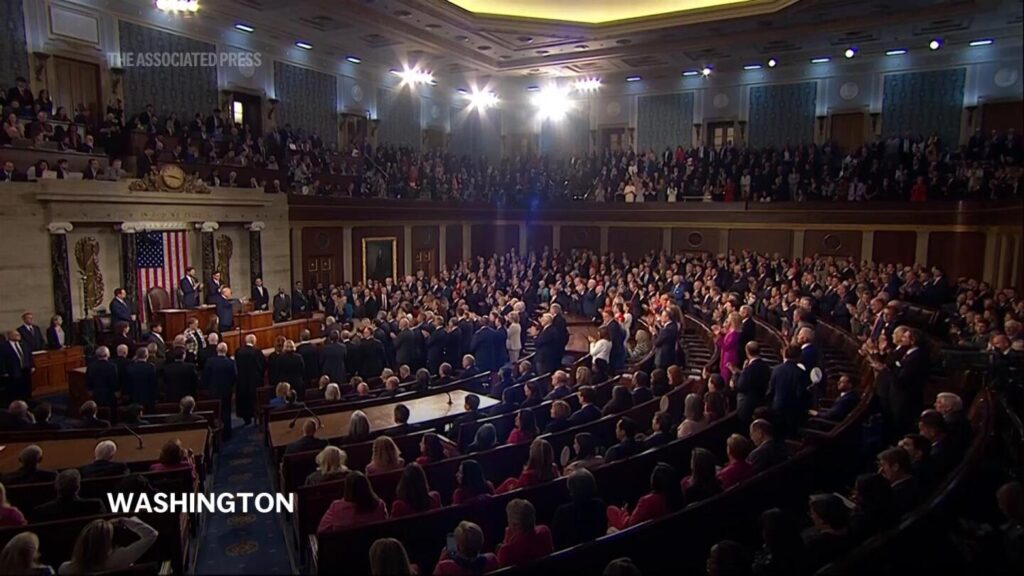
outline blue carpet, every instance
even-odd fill
[[[200,538],[195,574],[289,574],[293,572],[288,549],[278,516],[272,513],[261,514],[250,507],[249,514],[212,514],[208,516],[206,529]],[[212,493],[232,492],[273,493],[266,453],[256,426],[241,427],[241,420],[234,418],[234,434],[231,440],[223,443],[218,458]]]

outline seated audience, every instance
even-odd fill
[[[551,379],[552,389],[544,398],[544,400],[559,400],[573,393],[570,385],[569,376],[566,372],[559,370],[554,372]]]
[[[502,567],[522,565],[547,556],[553,552],[553,544],[551,532],[547,526],[536,524],[536,512],[534,507],[529,501],[522,499],[513,499],[506,505],[507,523],[504,540],[497,549],[498,564]]]
[[[555,464],[552,446],[546,440],[536,439],[531,443],[528,459],[520,476],[506,479],[495,491],[499,494],[520,488],[537,485],[558,477],[558,470]]]
[[[654,394],[650,385],[650,377],[646,372],[638,371],[633,374],[631,381],[631,393],[634,405],[638,405],[654,398]]]
[[[35,508],[31,516],[35,522],[41,522],[96,515],[106,513],[105,505],[101,500],[80,498],[79,493],[82,477],[77,469],[68,469],[60,472],[55,480],[56,498]]]
[[[441,439],[436,433],[428,432],[422,438],[420,444],[420,455],[416,459],[416,463],[422,466],[445,459],[444,448]]]
[[[275,388],[275,397],[271,399],[269,405],[271,409],[284,409],[288,404],[288,398],[291,391],[291,385],[287,382],[279,382]]]
[[[478,525],[467,521],[461,521],[453,533],[454,549],[447,547],[442,550],[440,558],[433,572],[434,576],[462,576],[477,575],[492,572],[500,568],[497,558],[494,554],[483,552],[484,542],[484,534]]]
[[[388,513],[384,502],[378,498],[366,476],[357,471],[352,471],[346,476],[345,483],[344,497],[333,502],[320,521],[317,532],[319,533],[339,530],[367,523],[388,519]]]
[[[112,461],[118,450],[116,443],[110,440],[102,440],[96,446],[94,450],[94,461],[80,468],[82,478],[90,478],[110,476],[120,476],[128,473],[128,467],[125,463]]]
[[[572,411],[571,406],[563,400],[556,400],[551,404],[550,413],[550,420],[544,430],[544,434],[551,434],[561,432],[571,427],[568,419]]]
[[[659,447],[675,439],[674,433],[675,429],[672,425],[671,415],[667,412],[663,411],[658,411],[653,415],[651,427],[652,432],[643,438],[643,450]]]
[[[39,465],[43,460],[43,451],[38,445],[32,444],[22,449],[18,456],[19,468],[0,477],[0,481],[6,485],[31,484],[53,482],[57,476],[56,472],[39,469]]]
[[[509,434],[506,443],[511,444],[530,443],[539,433],[532,410],[526,409],[522,409],[517,412],[515,417],[513,430]]]
[[[149,550],[157,540],[158,532],[136,516],[108,520],[100,519],[94,520],[83,528],[74,546],[71,560],[62,563],[58,571],[60,575],[85,574],[125,570],[131,566]],[[129,530],[139,538],[127,546],[114,547],[114,528]]]
[[[606,511],[609,531],[620,530],[648,520],[659,518],[681,508],[683,503],[683,497],[678,476],[674,468],[665,463],[658,463],[652,471],[650,479],[650,492],[640,498],[635,508],[631,511],[626,507],[609,506]]]
[[[346,479],[350,471],[346,465],[347,457],[347,453],[336,446],[327,445],[317,455],[315,461],[317,469],[306,477],[303,485],[310,486],[322,483]]]
[[[888,481],[892,490],[896,510],[902,515],[909,513],[914,509],[923,497],[918,480],[912,474],[912,469],[909,454],[903,448],[889,448],[878,455],[878,473]]]
[[[569,418],[572,427],[583,425],[600,419],[603,415],[601,409],[595,405],[596,393],[592,386],[582,386],[578,388],[578,392],[581,406]]]
[[[468,503],[493,495],[495,490],[493,484],[484,477],[483,469],[476,460],[469,459],[462,462],[456,473],[456,487],[452,496],[452,505],[458,505]]]
[[[589,432],[577,433],[574,438],[573,447],[573,452],[576,458],[566,465],[565,474],[571,474],[577,470],[582,469],[589,469],[603,463],[604,459],[603,455],[599,454],[596,438]]]
[[[679,426],[677,430],[677,437],[682,438],[693,434],[707,427],[708,423],[705,417],[704,406],[704,402],[700,395],[693,393],[686,395],[684,403],[684,420]]]
[[[373,440],[371,462],[367,464],[365,471],[367,476],[397,470],[405,467],[405,461],[400,455],[398,447],[392,438],[388,436],[381,436]]]
[[[346,437],[346,442],[351,443],[356,443],[368,440],[370,435],[370,425],[369,420],[365,413],[360,410],[356,410],[350,416],[348,431]]]
[[[636,437],[638,432],[636,422],[627,416],[619,419],[616,425],[616,437],[619,442],[616,445],[609,447],[604,456],[605,462],[611,462],[617,460],[626,459],[644,450],[643,443],[637,441]]]
[[[183,396],[179,402],[179,412],[165,419],[167,423],[183,423],[205,421],[203,417],[194,414],[196,403],[195,399],[191,396]]]
[[[754,467],[746,460],[753,449],[753,443],[745,437],[739,434],[732,434],[727,440],[727,448],[728,464],[717,473],[717,477],[721,484],[723,491],[755,475]]]
[[[918,427],[919,433],[931,442],[929,457],[934,467],[935,474],[941,478],[947,475],[962,461],[963,447],[957,444],[955,440],[948,434],[946,421],[942,414],[935,410],[925,410],[921,415],[918,421]]]
[[[803,541],[795,524],[787,514],[780,509],[773,508],[763,512],[760,517],[762,547],[755,552],[752,565],[752,571],[755,576],[787,576],[806,573],[803,567],[805,553]]]
[[[853,493],[851,498],[856,506],[852,512],[849,522],[850,534],[855,543],[886,531],[900,521],[891,486],[885,478],[878,474],[861,474],[855,481]]]
[[[421,466],[415,463],[411,463],[405,467],[396,489],[396,496],[391,508],[391,517],[396,518],[442,507],[439,492],[429,490],[427,478]]]
[[[38,563],[41,556],[39,538],[34,532],[23,531],[13,536],[7,543],[0,554],[0,574],[48,576],[53,575],[54,571],[51,566]]]
[[[767,420],[759,418],[750,424],[750,438],[756,447],[750,454],[747,459],[754,469],[755,474],[761,472],[768,468],[784,461],[788,458],[789,452],[784,442],[775,438],[774,426]]]
[[[407,552],[401,542],[393,538],[382,538],[375,541],[370,547],[369,556],[370,572],[371,576],[414,576],[419,574],[418,566],[411,564]]]
[[[811,496],[809,507],[812,524],[812,530],[805,536],[804,540],[806,551],[806,566],[809,570],[814,571],[828,563],[839,558],[849,550],[851,543],[848,533],[849,521],[849,511],[839,497],[833,494],[817,494]]]
[[[96,402],[90,400],[82,404],[79,410],[79,419],[73,422],[73,428],[84,429],[103,429],[110,428],[111,425],[109,421],[97,417],[98,407]]]
[[[841,375],[837,384],[837,389],[840,395],[833,403],[829,409],[825,411],[811,410],[810,415],[834,422],[842,422],[853,410],[859,404],[860,398],[859,394],[853,389],[852,382],[848,374]]]
[[[708,576],[750,576],[750,558],[741,544],[731,540],[722,540],[711,547],[706,564]]]
[[[604,406],[601,411],[601,416],[619,414],[633,407],[633,398],[628,388],[623,385],[614,385],[611,398]]]
[[[284,454],[291,454],[310,451],[318,451],[328,444],[327,439],[317,438],[316,434],[319,428],[319,424],[316,419],[309,418],[304,421],[302,427],[303,436],[299,439],[287,445]]]
[[[25,525],[27,522],[24,516],[18,508],[10,505],[6,497],[6,489],[2,483],[0,483],[0,527],[15,527]]]
[[[479,452],[493,448],[496,444],[496,430],[493,424],[489,423],[485,423],[479,427],[474,435],[473,442],[467,448],[467,453]]]
[[[715,462],[715,457],[709,450],[702,448],[694,448],[691,454],[691,474],[684,478],[681,483],[681,487],[685,503],[688,505],[705,499],[722,492],[722,486],[716,475]]]
[[[162,446],[158,461],[150,466],[150,470],[157,472],[187,468],[191,470],[193,482],[198,480],[198,475],[196,470],[192,452],[183,448],[179,439],[170,439]]]
[[[556,509],[551,526],[556,549],[562,549],[595,539],[605,534],[608,522],[605,503],[597,495],[596,483],[592,474],[584,467],[567,476],[567,487],[571,500]]]

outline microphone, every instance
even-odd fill
[[[143,437],[130,428],[127,424],[122,423],[122,427],[138,440],[138,444],[137,449],[144,449],[144,444]]]
[[[301,409],[310,414],[317,423],[319,428],[323,428],[324,426],[322,421],[318,415],[310,409],[305,404],[301,404]],[[293,429],[295,427],[297,419],[302,415],[302,412],[298,412],[295,416],[289,423],[289,429]]]
[[[452,397],[450,391],[446,391],[447,397],[447,405],[452,407],[453,403]]]

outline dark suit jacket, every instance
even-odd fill
[[[860,400],[859,394],[854,390],[847,393],[842,394],[830,408],[827,412],[820,414],[820,417],[830,421],[839,422],[845,419],[853,410],[858,404]]]
[[[571,415],[568,419],[572,426],[574,427],[600,419],[602,415],[600,408],[593,404],[586,404]]]
[[[897,364],[893,382],[889,390],[889,403],[898,432],[904,433],[913,429],[913,425],[922,410],[923,390],[928,380],[930,368],[928,355],[925,350],[918,348],[905,354],[895,363]]]
[[[175,361],[164,364],[163,375],[165,394],[165,401],[170,402],[177,402],[186,395],[196,396],[199,380],[198,372],[194,363],[182,361]]]
[[[612,370],[622,370],[626,365],[627,353],[625,347],[625,330],[617,321],[613,320],[608,324],[609,334],[612,344],[609,360],[609,363]]]
[[[775,439],[766,441],[752,451],[747,458],[747,462],[751,464],[758,473],[773,465],[784,461],[788,456],[788,450],[784,442],[780,440]]]
[[[605,502],[597,497],[586,501],[572,502],[561,505],[555,512],[551,527],[552,536],[557,549],[567,548],[581,543],[590,541],[604,535],[607,529],[607,520]]]
[[[741,329],[741,334],[739,344],[741,353],[745,356],[745,348],[748,343],[756,339],[756,325],[753,318],[748,318],[742,322]]]
[[[115,324],[122,322],[130,323],[132,313],[129,305],[125,300],[124,302],[114,298],[110,303],[110,311],[112,322]]]
[[[360,360],[359,375],[365,378],[375,377],[380,376],[386,366],[386,355],[383,343],[375,338],[362,340],[359,347],[360,355]]]
[[[652,345],[655,350],[655,354],[654,363],[656,368],[666,369],[676,363],[676,351],[680,337],[678,324],[674,322],[670,322],[659,331]]]
[[[46,350],[46,340],[41,329],[38,326],[32,325],[31,330],[23,324],[17,330],[22,338],[21,342],[23,347],[29,346],[29,351]]]
[[[128,465],[122,462],[106,461],[94,461],[79,468],[82,478],[93,478],[125,475],[129,473]]]
[[[416,335],[412,329],[407,329],[398,333],[394,341],[395,359],[396,366],[407,365],[413,367],[417,366],[419,353]]]
[[[25,470],[20,468],[12,472],[3,475],[0,479],[5,486],[24,484],[51,483],[56,479],[57,473],[52,471],[42,470]]]
[[[179,280],[179,288],[182,294],[182,301],[178,304],[184,308],[194,308],[200,306],[200,297],[195,285],[194,286],[186,276]]]
[[[312,382],[319,378],[320,374],[320,362],[316,345],[310,342],[303,342],[297,346],[296,352],[302,357],[304,365],[305,382]]]
[[[273,297],[273,302],[274,322],[281,322],[286,320],[290,317],[291,311],[291,303],[288,295],[279,293]]]
[[[647,387],[636,387],[632,392],[634,406],[639,404],[650,400],[654,398],[654,395],[651,389]]]
[[[309,437],[303,436],[303,437],[287,445],[285,452],[285,454],[292,454],[301,452],[318,451],[327,446],[328,442],[324,439],[313,437]]]
[[[348,381],[346,366],[347,349],[345,345],[339,342],[328,342],[323,345],[320,351],[320,373],[328,376],[331,382],[342,384]]]
[[[772,368],[765,359],[761,358],[748,364],[740,373],[736,384],[737,400],[737,413],[742,423],[748,423],[752,421],[753,413],[756,408],[765,404],[765,400],[772,374]]]
[[[226,330],[234,327],[234,318],[233,299],[228,299],[218,294],[212,297],[216,308],[216,314],[218,318],[218,326],[220,330]]]
[[[255,310],[264,311],[269,310],[270,295],[265,285],[262,288],[262,293],[257,286],[253,285],[251,289],[251,295]]]
[[[64,500],[58,499],[42,504],[35,509],[32,514],[33,521],[42,522],[105,514],[107,510],[102,500],[77,498]]]
[[[551,324],[542,330],[535,340],[535,353],[537,372],[544,374],[549,373],[557,369],[561,364],[564,348],[561,342],[561,338],[555,326]]]
[[[86,380],[87,386],[96,402],[101,405],[113,405],[115,401],[115,394],[119,389],[120,380],[117,366],[110,360],[104,361],[96,360],[87,367]]]
[[[474,334],[471,341],[470,352],[476,360],[476,363],[482,371],[490,371],[497,368],[497,360],[494,349],[495,331],[489,326],[484,326],[478,330]]]
[[[156,368],[152,363],[135,361],[127,365],[126,372],[126,377],[133,402],[146,406],[153,406],[159,401],[159,394]]]
[[[204,388],[208,391],[210,395],[216,398],[230,398],[237,380],[237,369],[234,361],[226,356],[217,356],[209,360],[204,367],[202,374],[202,383]]]
[[[302,356],[297,353],[285,353],[280,355],[276,362],[276,367],[278,382],[288,382],[294,391],[298,394],[297,398],[302,398],[306,386],[305,377],[305,365]]]
[[[13,379],[18,379],[23,377],[34,365],[34,360],[30,349],[27,346],[21,345],[22,355],[20,360],[15,349],[10,341],[0,341],[0,374],[5,374]]]
[[[808,372],[792,361],[787,361],[773,368],[769,384],[769,394],[772,398],[772,407],[778,418],[778,422],[781,434],[790,434],[795,432],[805,418],[810,399],[807,389],[810,383]]]

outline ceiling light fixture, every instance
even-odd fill
[[[535,92],[540,91],[540,87],[536,85],[528,85],[526,89],[527,92]]]
[[[299,48],[305,50],[312,50],[313,46],[310,44],[306,42],[302,41],[298,41],[294,44]]]
[[[642,80],[642,77],[638,75],[634,75],[630,76],[626,76],[625,81],[629,83],[636,82]]]
[[[346,60],[351,63],[355,64],[359,64],[363,61],[359,57],[350,55],[346,57]]]
[[[199,8],[199,4],[198,0],[156,0],[155,5],[160,10],[170,12],[197,12]]]
[[[994,43],[994,39],[977,39],[969,42],[969,46],[972,47],[988,46]]]
[[[682,72],[682,76],[686,77],[690,77],[699,75],[701,71],[697,70],[688,70]]]
[[[778,62],[775,58],[772,58],[768,60],[767,64],[769,68],[773,68],[777,66]]]
[[[857,54],[858,50],[854,47],[850,47],[845,50],[844,54],[845,58],[850,59],[854,58]]]
[[[831,58],[829,57],[818,57],[810,60],[811,64],[817,64],[826,63],[830,62]]]
[[[469,100],[469,105],[470,109],[474,109],[483,110],[497,105],[499,98],[494,92],[486,91],[478,91],[474,89],[473,93],[465,95]]]
[[[712,72],[712,67],[710,66],[704,66],[700,71],[703,76],[706,77],[710,76]]]
[[[389,71],[401,78],[401,85],[409,84],[414,86],[420,84],[436,85],[436,82],[431,72],[418,69],[419,68],[406,68],[402,70],[392,69]]]
[[[573,88],[579,92],[595,92],[600,89],[602,82],[600,78],[593,77],[595,78],[585,78],[577,80],[573,83]]]
[[[566,86],[561,87],[554,84],[550,84],[537,92],[532,99],[532,103],[536,106],[538,115],[541,120],[558,120],[565,116],[572,107],[572,103],[569,97],[570,88]]]
[[[749,64],[743,66],[744,71],[745,70],[757,70],[762,69],[762,65],[760,64]]]
[[[929,45],[929,49],[933,51],[939,50],[943,46],[944,42],[942,39],[937,38],[930,41]]]
[[[235,29],[242,32],[251,34],[255,31],[254,27],[246,24],[240,23],[236,23],[234,26]]]
[[[907,54],[908,50],[901,48],[899,49],[895,49],[887,50],[885,53],[886,56],[897,56]]]

